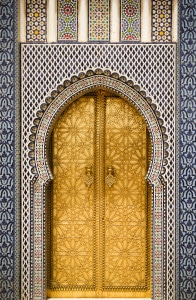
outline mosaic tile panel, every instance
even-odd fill
[[[47,41],[46,40],[47,25],[47,21],[46,10],[47,0],[27,0],[26,3],[26,38],[27,42]]]
[[[89,0],[89,41],[109,41],[109,0]]]
[[[160,0],[153,0],[152,3],[152,41],[157,42],[171,42],[172,36],[172,1],[164,0],[166,1]]]
[[[58,0],[58,40],[63,40],[76,41],[77,39],[77,26],[78,28],[77,21],[77,0]]]
[[[22,45],[22,88],[23,110],[22,116],[23,122],[23,136],[25,136],[22,155],[23,159],[23,181],[32,180],[32,175],[26,170],[29,170],[28,143],[30,133],[30,129],[36,112],[47,96],[50,96],[50,92],[66,79],[81,72],[85,72],[90,69],[101,68],[110,70],[131,79],[146,91],[148,97],[152,97],[153,101],[156,105],[161,117],[167,125],[166,132],[169,143],[169,152],[167,168],[164,177],[165,182],[169,182],[166,192],[167,196],[168,223],[166,224],[168,249],[169,253],[166,273],[171,284],[168,293],[170,299],[174,300],[175,290],[175,204],[175,188],[174,184],[175,180],[174,172],[175,168],[175,119],[174,115],[175,109],[175,45],[171,45],[167,44],[163,45],[98,45],[76,45]],[[24,207],[28,205],[30,192],[28,184],[25,183],[23,191],[23,203]],[[63,61],[58,61],[58,57],[64,57]],[[26,222],[30,224],[28,218],[24,216]],[[30,58],[35,62],[30,64]],[[163,283],[158,283],[161,288]],[[24,277],[28,276],[24,271]],[[23,235],[28,233],[24,230]],[[39,65],[43,66],[40,70]],[[53,56],[53,60],[49,59]],[[158,294],[160,290],[155,292]],[[118,57],[118,62],[115,58]]]
[[[178,180],[179,188],[179,243],[179,259],[178,263],[179,273],[179,278],[177,278],[179,294],[179,300],[189,300],[196,299],[196,280],[195,276],[196,264],[195,258],[196,250],[196,241],[195,237],[196,229],[196,200],[196,182],[195,178],[196,156],[196,148],[195,137],[196,127],[194,123],[196,119],[196,93],[195,60],[196,46],[195,41],[196,35],[194,31],[195,9],[195,0],[182,0],[179,13],[181,18],[179,34],[180,45],[179,49],[180,65],[180,76],[179,91],[180,95],[179,112],[180,116],[179,121],[179,164],[179,176]]]
[[[139,41],[140,39],[140,1],[136,0],[121,0],[121,40],[124,41]]]
[[[4,0],[0,2],[0,299],[11,300],[19,299],[20,275],[20,253],[19,249],[20,245],[19,232],[20,228],[18,184],[19,180],[18,168],[19,164],[18,152],[19,146],[19,137],[17,128],[19,120],[18,117],[18,105],[19,101],[18,92],[18,66],[19,60],[17,42],[17,9],[18,1],[10,0]]]

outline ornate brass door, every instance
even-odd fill
[[[149,244],[150,238],[150,214],[147,183],[145,178],[147,171],[147,131],[145,121],[135,107],[118,96],[112,95],[100,90],[93,94],[86,95],[71,104],[60,117],[53,131],[52,145],[53,151],[52,157],[53,179],[51,214],[49,220],[50,243],[48,259],[48,297],[150,297],[151,293],[150,250]]]

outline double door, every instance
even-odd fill
[[[150,297],[150,244],[150,221],[149,196],[146,179],[148,159],[148,147],[146,123],[136,108],[125,100],[115,95],[99,90],[94,93],[83,96],[74,102],[63,112],[55,126],[52,138],[52,159],[53,181],[49,223],[48,269],[48,297]]]

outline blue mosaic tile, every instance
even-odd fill
[[[17,38],[17,25],[17,6],[18,2],[14,0],[2,0],[0,4],[0,87],[0,299],[4,299],[8,300],[15,299],[19,299],[19,270],[18,266],[19,255],[17,238],[18,240],[17,218],[16,179],[15,175],[16,171],[16,164],[15,157],[16,153],[15,134],[15,106],[17,75],[17,58],[16,60],[17,50],[16,44]]]
[[[196,80],[195,75],[196,71],[195,66],[195,60],[196,46],[195,42],[196,34],[193,30],[195,15],[195,0],[182,0],[180,6],[180,14],[181,18],[180,27],[180,70],[181,74],[180,81],[180,99],[179,150],[179,232],[179,288],[179,300],[191,300],[196,299],[196,265],[195,261],[196,249],[196,239],[195,235],[196,231],[196,179],[195,175],[196,159],[196,147],[195,138],[196,126],[194,126],[194,121],[196,118]]]

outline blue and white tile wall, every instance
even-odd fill
[[[19,171],[19,156],[18,152],[19,138],[19,119],[18,108],[20,103],[18,93],[19,85],[18,74],[19,60],[18,54],[17,31],[18,2],[15,0],[1,0],[0,3],[0,299],[4,299],[8,300],[15,299],[20,299],[19,293],[20,285],[20,267],[19,263],[20,259],[19,228],[20,221],[19,204],[20,202],[18,194]]]
[[[177,177],[178,175],[179,200],[178,204],[179,212],[177,218],[179,229],[179,238],[177,246],[179,250],[179,258],[177,267],[179,274],[179,278],[177,278],[180,300],[192,300],[196,299],[196,262],[195,258],[196,250],[196,188],[195,190],[196,182],[195,172],[196,166],[196,148],[195,135],[196,129],[195,125],[196,113],[196,79],[195,75],[196,71],[195,61],[196,45],[195,41],[196,37],[196,33],[194,25],[196,15],[195,0],[182,0],[180,4],[180,9],[179,13],[180,17],[179,36],[180,41],[179,48],[179,101],[179,118],[178,137],[179,135],[178,151],[179,167]]]
[[[20,120],[19,115],[19,105],[20,103],[18,93],[19,89],[18,66],[19,68],[17,37],[17,30],[18,0],[1,0],[0,5],[0,299],[13,300],[20,299],[20,246],[19,241],[20,223],[18,182],[20,181],[19,166],[20,161],[18,152]],[[177,242],[178,256],[176,260],[177,282],[176,299],[185,300],[192,300],[196,299],[195,268],[194,254],[196,253],[196,245],[194,236],[196,231],[195,204],[196,198],[194,174],[196,147],[194,143],[195,95],[196,91],[195,68],[195,63],[194,54],[196,49],[194,41],[195,37],[193,24],[195,16],[195,0],[181,0],[179,3],[180,10],[179,14],[180,18],[178,76],[178,110],[179,114],[178,121],[178,163],[177,174],[178,178],[177,185],[179,191],[178,195],[177,210],[178,237]]]

